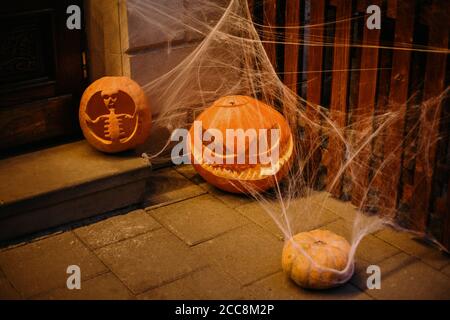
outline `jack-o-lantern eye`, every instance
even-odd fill
[[[138,84],[126,77],[105,77],[96,81],[87,88],[81,100],[79,113],[80,123],[84,135],[90,144],[101,151],[108,152],[118,152],[133,148],[138,145],[144,142],[150,133],[151,123],[151,115],[145,94]]]

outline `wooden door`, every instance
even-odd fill
[[[74,4],[82,8],[82,0],[14,0],[5,2],[0,7],[0,150],[3,154],[12,150],[32,146],[47,141],[72,137],[80,135],[77,113],[79,98],[86,84],[86,69],[84,55],[84,38],[82,29],[69,30],[66,25],[66,21],[69,16],[66,12],[68,6]]]

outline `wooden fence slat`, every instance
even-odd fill
[[[307,81],[306,98],[308,102],[306,106],[306,114],[308,119],[311,123],[307,124],[306,135],[306,140],[308,143],[308,148],[310,157],[307,168],[308,172],[307,174],[312,181],[316,178],[317,170],[320,161],[321,151],[319,147],[320,131],[320,127],[321,118],[318,109],[321,103],[322,81],[323,55],[323,42],[324,26],[322,25],[325,21],[325,0],[317,0],[311,2],[310,13],[310,26],[305,33],[305,38],[307,54],[307,59],[306,64],[307,70]]]
[[[321,102],[322,80],[323,49],[323,40],[324,26],[318,26],[325,22],[325,0],[317,0],[311,2],[310,15],[310,25],[313,26],[308,28],[308,36],[305,38],[307,50],[307,83],[308,81],[307,90],[307,100],[312,104],[319,105]],[[306,109],[310,111],[311,115],[316,115],[315,107],[308,105]]]
[[[275,34],[276,30],[276,22],[277,4],[277,0],[264,0],[263,5],[263,11],[264,19],[263,17],[264,29],[264,47],[266,51],[268,57],[274,68],[276,69],[276,45],[274,41],[276,40]]]
[[[420,126],[418,136],[418,152],[416,158],[414,177],[414,190],[416,191],[412,200],[412,206],[411,218],[415,228],[422,231],[425,230],[431,198],[433,176],[435,164],[437,147],[437,141],[439,134],[440,117],[442,104],[441,101],[434,99],[441,94],[445,86],[445,75],[447,55],[442,53],[428,53],[427,58],[424,85],[423,101],[430,101],[421,108]],[[428,21],[429,31],[429,37],[428,46],[432,47],[448,49],[448,23],[443,14],[445,8],[439,7],[434,0],[430,8],[432,13],[428,15],[434,17]]]
[[[285,44],[284,61],[284,84],[294,92],[297,93],[298,70],[299,44]],[[300,0],[291,0],[286,2],[286,13],[285,26],[288,27],[285,32],[286,40],[289,43],[298,43],[299,39],[300,17]],[[290,27],[296,27],[294,28],[288,28]]]
[[[382,49],[380,55],[380,68],[381,68],[379,77],[378,88],[377,104],[375,112],[376,116],[385,114],[388,103],[389,93],[389,84],[391,76],[391,65],[390,52],[386,49]],[[374,139],[373,148],[372,152],[374,157],[373,175],[370,188],[374,195],[384,195],[384,170],[379,170],[381,167],[384,160],[384,138],[383,134],[378,134]],[[379,209],[382,204],[382,201],[376,201],[375,205],[379,207],[372,209]],[[380,124],[381,123],[376,123],[377,130]]]
[[[448,208],[450,208],[450,190],[447,190],[447,210],[446,214],[443,218],[444,229],[443,234],[443,243],[445,247],[449,250],[450,250],[450,215],[448,211]],[[450,186],[450,179],[449,177],[448,186]]]
[[[387,5],[387,16],[390,18],[395,19],[397,16],[397,1],[399,0],[388,0]]]
[[[395,50],[393,55],[389,97],[388,100],[388,106],[396,117],[392,124],[387,127],[385,132],[384,149],[384,157],[387,162],[383,170],[383,174],[378,176],[384,179],[383,184],[384,188],[381,203],[386,215],[394,215],[396,211],[401,170],[402,156],[403,148],[402,143],[404,136],[405,116],[408,96],[409,70],[411,58],[411,51],[407,50]],[[410,47],[413,39],[413,32],[415,8],[415,3],[412,1],[397,1],[397,12],[402,12],[397,17],[395,28],[394,42],[394,46],[399,47]]]
[[[342,130],[339,134],[344,134],[343,130],[346,123],[346,114],[348,85],[350,52],[351,24],[352,2],[345,0],[333,0],[337,7],[336,12],[336,28],[334,46],[333,68],[332,77],[332,88],[330,108],[330,118],[336,125],[338,130]],[[342,180],[339,173],[343,163],[344,151],[345,147],[337,132],[331,132],[329,138],[328,147],[324,156],[324,163],[327,168],[327,181],[326,183],[328,191],[335,196],[339,197],[341,192]]]
[[[371,30],[364,26],[364,28],[361,57],[360,75],[359,82],[357,106],[355,112],[355,137],[358,144],[364,142],[373,131],[371,126],[371,122],[367,123],[367,119],[372,119],[374,115],[377,84],[377,69],[378,65],[379,49],[370,46],[379,46],[380,32],[378,29]],[[354,161],[355,165],[352,168],[352,173],[355,178],[352,191],[352,200],[355,205],[359,205],[366,195],[369,184],[369,160],[372,152],[371,143],[368,143],[359,153]],[[371,2],[373,4],[381,6],[381,0]]]
[[[253,12],[255,4],[255,0],[247,0],[248,7],[251,14],[253,14]]]

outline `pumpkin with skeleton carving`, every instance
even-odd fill
[[[289,125],[283,115],[270,106],[249,96],[236,96],[226,96],[219,99],[201,113],[196,119],[189,132],[189,148],[194,167],[199,174],[208,182],[218,188],[229,192],[238,193],[267,190],[286,175],[292,159],[293,151],[293,140]]]
[[[149,105],[145,93],[137,83],[126,77],[104,77],[92,83],[85,91],[81,99],[79,113],[79,119],[81,128],[86,139],[92,146],[101,151],[109,153],[113,153],[131,149],[143,143],[149,137],[151,126],[151,114]]]

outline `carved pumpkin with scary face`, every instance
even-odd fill
[[[111,153],[118,152],[131,149],[144,142],[149,137],[151,126],[151,112],[145,94],[138,84],[132,80],[126,77],[104,77],[92,83],[85,91],[80,102],[79,116],[80,124],[84,135],[87,140],[92,146],[101,151]]]
[[[214,145],[224,145],[220,152],[211,147],[211,143],[204,142],[204,136],[201,144],[196,143],[199,134],[193,125],[190,130],[190,149],[194,166],[198,173],[208,182],[220,189],[230,192],[239,193],[253,191],[263,191],[275,185],[276,181],[281,180],[288,171],[293,153],[293,138],[288,124],[284,117],[273,108],[262,102],[247,96],[227,96],[219,99],[206,109],[197,117],[196,122],[200,122],[202,127],[201,136],[211,130],[217,133],[212,140]],[[209,154],[221,161],[211,162],[206,161],[205,154]],[[240,139],[239,133],[244,134],[244,139]],[[257,132],[252,136],[249,132]],[[265,162],[261,159],[271,159]],[[262,147],[263,141],[266,148]],[[277,157],[273,157],[276,151]],[[272,132],[277,132],[273,136]]]

